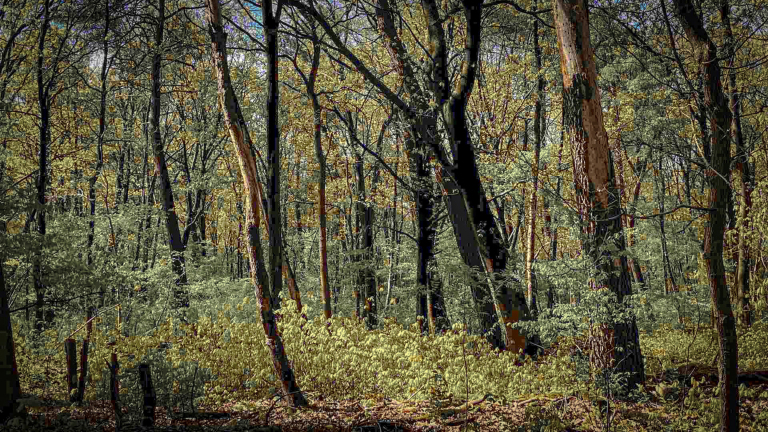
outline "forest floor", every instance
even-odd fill
[[[625,430],[644,431],[707,431],[712,430],[712,410],[717,408],[719,401],[714,395],[717,380],[711,367],[703,367],[692,373],[693,377],[705,378],[700,386],[701,394],[698,398],[683,398],[683,391],[665,399],[659,397],[659,385],[665,377],[651,377],[644,383],[651,399],[642,403],[610,403],[611,427],[605,425],[606,415],[600,416],[597,404],[581,396],[553,397],[538,395],[503,405],[488,397],[455,406],[436,406],[435,401],[398,401],[383,397],[366,406],[355,400],[331,401],[305,391],[310,403],[306,409],[294,410],[272,400],[266,400],[250,405],[256,408],[251,411],[237,411],[226,405],[214,411],[205,411],[211,407],[200,406],[196,420],[175,412],[170,415],[163,406],[155,410],[155,431],[234,431],[275,432],[334,431],[355,432],[488,431],[621,431]],[[116,428],[114,409],[109,401],[88,402],[81,407],[54,401],[39,400],[25,419],[17,419],[5,426],[0,425],[0,431],[24,431],[63,430],[111,432],[139,432],[140,413],[130,413],[123,408],[123,426]],[[753,397],[742,397],[740,401],[741,431],[768,431],[768,383],[759,378],[753,382],[745,379],[743,383]]]

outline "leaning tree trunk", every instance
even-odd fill
[[[624,297],[632,294],[626,256],[620,256],[625,249],[621,218],[620,199],[616,185],[612,156],[604,126],[593,51],[590,44],[589,20],[586,2],[582,0],[554,0],[553,5],[564,86],[564,126],[568,131],[574,162],[573,168],[577,202],[581,214],[588,216],[589,237],[585,243],[586,255],[596,263],[598,271],[608,276],[595,282],[598,288],[606,287],[616,295],[619,304],[623,303]],[[628,322],[614,322],[612,330],[607,323],[600,323],[598,332],[591,339],[594,354],[591,360],[601,369],[611,367],[615,358],[617,371],[630,374],[623,389],[629,391],[646,379],[635,319],[633,315]],[[615,238],[612,247],[618,252],[616,257],[606,250],[604,243],[605,238]],[[622,348],[614,353],[614,346]]]
[[[254,286],[256,298],[260,306],[261,319],[275,372],[279,379],[288,402],[295,407],[307,406],[308,402],[297,385],[296,379],[284,350],[282,339],[279,333],[270,297],[269,287],[265,290],[266,272],[257,270],[263,267],[263,258],[257,254],[257,245],[260,241],[259,234],[259,204],[261,199],[259,191],[256,164],[251,152],[251,139],[233,89],[228,67],[226,49],[226,34],[222,24],[219,0],[207,0],[206,10],[212,47],[212,60],[217,72],[219,101],[232,143],[237,153],[247,201],[247,214],[249,238],[248,251],[251,262],[251,280]],[[264,15],[268,30],[272,35],[268,42],[270,53],[276,54],[276,19],[272,14],[272,0],[264,1]],[[281,267],[273,265],[273,278],[281,279]],[[273,72],[276,67],[276,57],[271,57],[272,62],[270,68]],[[275,240],[280,241],[279,228],[275,228]],[[280,226],[279,219],[274,219],[271,226]],[[270,235],[270,244],[274,241]]]
[[[155,31],[155,51],[152,64],[151,115],[150,123],[152,131],[155,168],[159,175],[161,182],[162,203],[171,255],[172,269],[176,277],[175,281],[174,296],[177,303],[176,307],[181,314],[181,319],[185,322],[184,308],[189,308],[189,299],[187,291],[187,277],[184,253],[185,249],[182,240],[178,217],[175,211],[173,193],[164,150],[160,128],[161,92],[161,48],[163,40],[163,35],[165,16],[165,0],[158,0],[158,9],[159,13]]]
[[[727,200],[730,190],[727,180],[730,170],[730,142],[727,132],[731,124],[732,117],[721,85],[721,73],[716,47],[710,38],[692,3],[688,0],[674,0],[676,14],[683,27],[701,66],[700,75],[704,84],[704,101],[710,121],[710,155],[705,155],[710,169],[706,171],[709,190],[709,208],[713,209],[709,215],[709,222],[705,231],[704,246],[704,258],[708,271],[711,301],[715,314],[715,323],[718,331],[720,353],[719,357],[720,431],[735,432],[739,430],[738,348],[735,321],[726,284],[723,257],[723,245]]]
[[[404,115],[408,117],[409,126],[415,130],[416,151],[429,152],[430,148],[445,171],[443,188],[450,194],[454,192],[462,194],[446,200],[462,258],[468,266],[480,268],[485,279],[471,285],[474,301],[480,312],[483,331],[491,344],[500,349],[506,345],[500,329],[506,329],[508,340],[517,332],[503,325],[528,314],[523,295],[512,295],[506,283],[500,284],[498,294],[489,288],[496,278],[507,266],[506,252],[477,173],[473,149],[466,130],[466,109],[469,92],[474,84],[479,58],[479,44],[482,1],[462,0],[468,24],[468,28],[463,72],[454,99],[451,95],[448,47],[438,5],[435,0],[426,0],[422,2],[427,20],[430,43],[430,59],[427,63],[430,92],[424,90],[415,73],[415,62],[408,54],[397,32],[392,15],[394,10],[388,0],[376,0],[376,18],[393,66],[402,79],[411,103],[406,102],[383,82],[348,48],[325,18],[310,4],[296,0],[285,0],[287,4],[314,18],[330,38],[337,49],[357,67],[358,71],[372,84]],[[452,125],[450,136],[453,160],[458,162],[455,167],[439,144],[436,122],[441,110]],[[525,338],[516,335],[517,344],[525,343]],[[438,105],[430,106],[430,99]]]
[[[464,64],[458,84],[447,103],[443,105],[443,113],[446,120],[454,164],[450,164],[440,154],[438,149],[434,148],[447,175],[442,176],[444,190],[457,193],[448,202],[457,239],[465,262],[472,267],[477,266],[485,276],[485,284],[478,285],[479,289],[486,292],[479,297],[477,290],[472,294],[481,301],[483,297],[493,299],[493,304],[485,307],[485,313],[481,318],[482,329],[494,347],[506,347],[514,352],[524,348],[529,353],[535,352],[535,347],[520,334],[519,330],[508,327],[507,323],[529,318],[529,311],[523,295],[509,292],[508,283],[498,283],[498,293],[496,289],[498,275],[507,268],[507,254],[479,176],[472,143],[467,125],[466,112],[469,97],[475,82],[479,60],[482,6],[483,1],[462,0],[467,21]],[[430,21],[435,22],[434,14],[430,14]]]

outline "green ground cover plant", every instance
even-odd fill
[[[363,322],[348,318],[307,319],[310,308],[299,314],[294,301],[287,299],[279,312],[279,327],[303,390],[314,401],[355,401],[369,417],[384,405],[397,408],[417,422],[446,430],[459,426],[461,417],[474,418],[484,410],[502,410],[488,426],[502,430],[710,430],[716,426],[716,390],[709,375],[717,347],[713,330],[702,327],[676,330],[666,323],[653,332],[640,334],[649,380],[623,402],[614,397],[616,377],[604,376],[590,369],[584,334],[579,337],[558,337],[536,360],[493,348],[480,336],[467,334],[460,323],[441,336],[419,336],[415,325],[404,326],[389,318],[379,330],[367,331]],[[262,330],[254,323],[238,317],[253,306],[247,297],[235,305],[227,304],[213,317],[203,315],[191,325],[167,319],[146,335],[124,336],[111,320],[98,318],[91,339],[89,383],[85,395],[85,407],[109,399],[106,363],[114,349],[120,362],[121,403],[131,415],[140,415],[141,399],[135,373],[138,362],[150,363],[158,394],[158,405],[172,411],[213,410],[251,414],[254,423],[265,424],[280,419],[301,417],[301,412],[289,413],[277,401],[280,397]],[[47,330],[38,339],[14,325],[23,394],[43,401],[66,400],[64,339],[69,335],[64,326]],[[768,370],[768,355],[763,348],[768,341],[768,326],[760,321],[740,335],[740,372]],[[768,385],[748,382],[742,384],[743,430],[764,430],[768,425]],[[80,415],[88,409],[75,405],[59,407],[59,414]],[[51,406],[28,407],[30,413],[51,411]],[[354,421],[339,413],[341,423]],[[477,419],[463,425],[477,427]]]

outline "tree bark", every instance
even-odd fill
[[[539,24],[538,20],[534,20],[533,25],[534,57],[534,68],[537,74],[537,96],[534,108],[534,152],[532,164],[533,189],[531,195],[531,201],[529,206],[528,237],[526,255],[526,276],[527,286],[526,299],[532,315],[536,318],[538,309],[535,303],[536,281],[533,265],[536,234],[536,222],[538,202],[538,180],[540,151],[543,138],[542,129],[542,109],[544,102],[544,94],[545,84],[542,72],[541,49],[539,42],[538,28]],[[536,1],[534,1],[532,10],[536,11]]]
[[[50,90],[56,77],[51,77],[46,85],[44,81],[44,49],[46,36],[50,26],[49,0],[45,0],[43,5],[44,9],[42,26],[39,35],[37,65],[37,80],[38,104],[40,115],[39,138],[39,159],[37,185],[37,227],[39,244],[36,249],[33,259],[33,276],[36,299],[36,329],[39,331],[43,329],[44,310],[44,302],[46,287],[44,280],[43,259],[43,254],[46,232],[46,205],[45,194],[48,182],[48,154],[50,146],[50,111],[51,107]],[[53,315],[47,314],[46,318]]]
[[[621,222],[620,198],[616,187],[612,156],[603,122],[599,90],[596,83],[597,76],[593,51],[590,42],[588,9],[585,0],[553,0],[553,5],[564,86],[564,127],[568,129],[574,162],[573,168],[577,202],[580,212],[587,217],[589,236],[584,246],[586,256],[595,262],[597,271],[608,276],[597,280],[596,286],[609,288],[615,295],[619,304],[623,303],[624,297],[632,294],[626,256],[615,257],[604,248],[605,239],[612,239],[612,247],[620,253],[626,249]],[[591,340],[596,353],[591,360],[601,369],[611,367],[615,359],[617,372],[625,372],[630,374],[624,388],[625,392],[632,390],[646,379],[635,319],[633,315],[628,322],[613,323],[613,330],[605,323],[600,323],[599,335]],[[614,353],[614,346],[622,348]]]
[[[263,269],[263,257],[257,255],[259,236],[259,211],[258,206],[261,199],[256,164],[251,152],[251,139],[231,83],[226,54],[226,34],[222,24],[219,0],[207,0],[206,10],[212,49],[212,60],[217,72],[219,101],[232,143],[237,153],[247,201],[247,218],[249,229],[249,239],[248,252],[252,263],[250,273],[255,290],[255,296],[260,306],[261,318],[276,375],[281,382],[283,391],[289,404],[295,407],[307,406],[308,402],[300,390],[284,349],[282,339],[279,334],[270,296],[270,289],[264,289],[267,276]],[[272,13],[272,0],[266,0],[263,5],[265,18],[270,17],[267,27],[272,29],[271,53],[276,55],[276,29],[278,20]],[[270,244],[276,240],[280,243],[280,218],[272,220],[271,226],[277,226],[270,237]],[[281,278],[281,267],[273,265],[272,276],[277,279]],[[269,68],[275,73],[277,57],[272,57]],[[271,217],[276,213],[279,209],[275,208],[270,211]],[[272,133],[277,133],[275,121]],[[269,107],[276,110],[276,103]],[[271,183],[277,187],[280,183]]]
[[[507,283],[501,283],[497,295],[488,286],[506,267],[507,259],[505,250],[479,178],[471,142],[468,134],[465,116],[468,96],[474,83],[479,57],[482,1],[462,0],[468,27],[463,69],[459,84],[451,96],[447,46],[437,3],[433,0],[424,0],[423,4],[430,38],[430,59],[427,72],[431,95],[424,91],[415,73],[414,62],[408,55],[391,18],[392,9],[388,0],[377,0],[376,15],[380,33],[384,36],[393,66],[402,79],[410,99],[410,104],[402,99],[374,74],[355,54],[350,51],[328,22],[313,6],[297,0],[286,0],[287,4],[315,18],[328,35],[339,52],[355,64],[359,72],[405,116],[414,131],[415,151],[427,152],[430,148],[445,172],[443,190],[462,194],[455,199],[446,199],[463,261],[470,267],[479,267],[486,279],[472,284],[474,302],[481,314],[483,332],[494,347],[503,348],[506,344],[501,336],[497,308],[505,323],[529,316],[523,295],[511,295]],[[439,144],[437,122],[441,111],[446,119],[452,157],[455,162],[451,162]],[[525,338],[518,337],[517,345],[525,344]],[[512,336],[511,329],[505,326],[508,338]],[[492,297],[497,297],[501,303],[493,302]]]
[[[362,316],[365,320],[367,329],[371,330],[377,326],[376,282],[370,267],[373,256],[373,239],[372,224],[373,210],[371,202],[367,202],[366,193],[365,177],[363,168],[364,160],[363,153],[356,153],[355,169],[357,197],[356,202],[356,226],[359,228],[362,242],[358,242],[357,247],[362,253],[359,259],[367,263],[358,270],[358,285],[363,287],[363,307]],[[355,127],[351,112],[347,111],[346,116],[346,122],[351,141],[357,141]]]
[[[280,141],[278,123],[279,91],[278,82],[277,51],[277,32],[279,22],[273,14],[273,0],[266,0],[262,5],[266,41],[267,67],[267,138],[267,166],[269,171],[267,177],[268,224],[267,228],[269,232],[269,258],[272,299],[276,299],[280,296],[282,289],[282,265],[283,261],[282,224],[280,201]],[[278,3],[278,11],[281,9]]]
[[[710,167],[706,171],[709,189],[709,222],[705,231],[704,246],[704,258],[708,271],[711,301],[715,314],[715,322],[719,337],[719,354],[720,426],[720,431],[735,432],[739,430],[739,392],[737,375],[738,369],[738,347],[735,320],[731,306],[725,279],[725,270],[723,260],[723,241],[726,218],[727,197],[730,192],[727,179],[730,171],[730,143],[727,132],[731,126],[732,115],[728,107],[721,83],[721,73],[716,47],[705,29],[690,0],[674,0],[676,14],[693,48],[701,67],[700,72],[704,85],[704,99],[702,105],[706,106],[710,122],[710,153],[704,157]]]
[[[734,47],[735,43],[732,32],[730,20],[730,8],[728,0],[720,0],[720,13],[725,33],[725,48],[729,61],[728,81],[729,85],[729,103],[732,116],[732,121],[730,131],[732,140],[736,144],[737,164],[741,172],[741,193],[742,201],[739,207],[738,246],[737,277],[736,283],[737,295],[737,317],[739,324],[750,326],[752,322],[752,313],[749,300],[750,280],[748,269],[750,262],[750,251],[746,239],[746,231],[749,225],[748,218],[752,203],[751,195],[754,188],[754,174],[749,163],[749,156],[744,143],[741,121],[741,107],[734,66],[735,58]]]
[[[181,315],[181,320],[186,322],[184,309],[189,307],[189,297],[186,286],[187,282],[186,266],[184,254],[185,250],[180,231],[178,217],[175,210],[173,193],[164,150],[160,128],[161,92],[161,61],[164,25],[165,19],[165,0],[158,0],[158,9],[159,13],[155,31],[155,51],[152,64],[151,115],[150,127],[152,131],[155,168],[160,177],[163,209],[171,256],[172,269],[176,277],[175,281],[174,296],[177,303],[176,307]]]
[[[89,269],[93,266],[93,247],[95,236],[95,228],[96,194],[95,185],[102,172],[103,166],[103,150],[104,138],[106,127],[106,111],[107,81],[109,69],[108,55],[109,51],[109,46],[107,38],[110,24],[109,6],[108,1],[105,10],[105,19],[102,50],[103,50],[101,73],[101,82],[99,108],[99,127],[96,150],[97,156],[96,165],[94,174],[89,180],[89,189],[88,196],[90,208],[89,230],[87,240],[87,251],[86,264]],[[99,292],[99,308],[104,307],[105,299],[105,292],[104,285],[101,285]]]
[[[321,49],[319,40],[313,39],[313,47],[311,71],[305,83],[307,88],[307,95],[311,98],[313,109],[314,135],[313,135],[315,155],[319,168],[319,181],[318,185],[319,205],[318,215],[320,228],[319,244],[321,265],[320,272],[320,280],[324,303],[324,317],[329,320],[333,315],[331,307],[331,296],[328,279],[327,236],[326,182],[326,159],[322,146],[322,113],[318,97],[315,90],[315,86],[320,60]]]

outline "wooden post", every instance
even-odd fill
[[[75,402],[77,399],[77,395],[72,393],[77,387],[77,362],[76,341],[72,338],[65,339],[65,348],[67,367],[67,373],[66,378],[70,402]]]
[[[83,342],[81,353],[81,357],[80,361],[81,365],[80,373],[77,388],[76,401],[81,403],[84,398],[85,385],[85,381],[87,374],[88,359],[89,341],[87,338]]]
[[[139,382],[141,386],[143,394],[143,410],[142,427],[154,427],[155,417],[156,397],[151,378],[149,365],[145,363],[139,364]]]
[[[107,365],[110,370],[110,391],[111,401],[116,419],[116,431],[120,428],[122,421],[121,411],[119,405],[119,383],[117,376],[119,369],[119,364],[117,361],[117,354],[113,352],[111,356],[111,364],[107,362]]]

